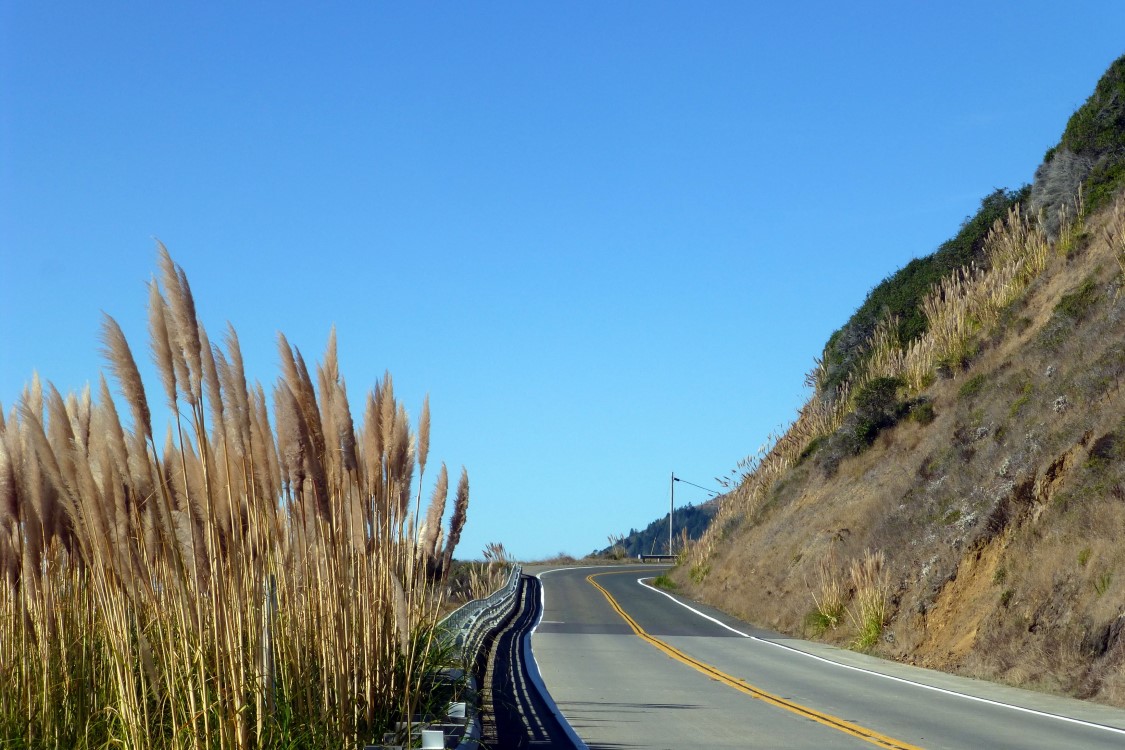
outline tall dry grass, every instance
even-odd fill
[[[815,587],[810,586],[811,594],[814,604],[814,608],[806,620],[814,635],[818,635],[828,630],[834,629],[839,625],[846,608],[847,592],[837,572],[836,555],[831,552],[818,560]]]
[[[848,572],[853,591],[852,606],[847,610],[850,621],[856,633],[853,647],[862,650],[868,650],[876,644],[882,634],[888,615],[890,584],[885,555],[882,551],[874,551],[866,549],[862,558],[852,560],[849,565]]]
[[[836,430],[847,412],[849,384],[845,383],[837,389],[834,399],[821,398],[814,394],[799,411],[796,419],[786,431],[771,433],[756,453],[740,461],[735,468],[733,481],[722,478],[716,478],[724,487],[735,486],[723,496],[715,516],[701,537],[685,547],[681,554],[682,559],[698,567],[711,556],[731,526],[741,518],[752,516],[761,506],[776,482],[799,460],[802,453],[813,441]],[[813,381],[817,379],[817,370],[823,370],[823,364],[819,362],[807,379]]]
[[[898,319],[889,316],[878,322],[866,344],[866,358],[858,373],[829,394],[820,390],[825,368],[821,361],[805,380],[815,390],[788,429],[770,435],[761,450],[737,464],[735,489],[725,495],[712,523],[685,556],[695,566],[703,566],[735,522],[755,517],[775,484],[816,440],[834,433],[854,406],[852,398],[877,377],[900,377],[912,394],[924,390],[933,380],[938,369],[959,366],[972,356],[974,338],[998,325],[1004,310],[1018,298],[1046,267],[1052,247],[1041,217],[1026,217],[1018,205],[993,226],[985,242],[985,268],[963,267],[944,279],[921,301],[928,328],[921,336],[905,344],[897,339]],[[1080,193],[1073,205],[1060,214],[1063,241],[1073,241],[1076,224],[1084,219]]]
[[[1103,231],[1103,238],[1107,245],[1111,248],[1120,267],[1123,279],[1122,284],[1118,289],[1118,295],[1125,286],[1125,196],[1119,196],[1110,213]]]
[[[483,551],[483,562],[479,565],[473,565],[469,571],[470,593],[470,598],[485,598],[501,588],[507,581],[515,561],[501,543],[492,542],[487,544]]]
[[[102,328],[103,348],[131,419],[122,421],[104,377],[96,390],[66,396],[34,377],[13,409],[0,417],[0,735],[8,748],[200,748],[337,747],[373,740],[391,723],[413,713],[435,653],[431,647],[440,595],[435,580],[452,554],[468,505],[468,478],[463,471],[457,494],[457,517],[444,549],[434,542],[444,506],[444,484],[421,536],[410,506],[414,469],[424,470],[428,451],[429,409],[425,406],[417,440],[388,373],[366,398],[363,424],[354,426],[333,332],[323,359],[311,373],[300,352],[279,335],[282,370],[269,400],[261,383],[247,383],[239,340],[232,327],[213,345],[199,321],[187,276],[161,245],[158,278],[149,285],[149,343],[172,419],[165,435],[155,434],[150,406],[131,347],[117,323],[107,315]]]
[[[927,332],[904,347],[894,340],[888,341],[884,329],[894,330],[898,323],[892,319],[877,327],[869,346],[872,353],[866,371],[860,376],[861,382],[877,377],[900,377],[914,393],[928,386],[937,367],[957,367],[971,357],[973,340],[979,333],[996,328],[1004,310],[1021,295],[1047,265],[1050,246],[1040,221],[1023,216],[1018,205],[1011,209],[1005,220],[996,222],[985,241],[986,267],[963,267],[941,281],[922,299],[922,309],[927,321]],[[1067,224],[1067,231],[1073,234],[1073,229]]]

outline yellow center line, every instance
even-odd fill
[[[700,661],[646,632],[622,608],[610,593],[593,579],[606,575],[617,575],[636,571],[616,571],[612,573],[598,573],[589,575],[586,580],[603,594],[614,609],[629,625],[636,635],[667,655],[728,686],[768,703],[881,747],[893,750],[922,750],[917,746],[903,742],[862,726],[816,710],[770,693],[754,686],[741,679],[727,674],[713,666]]]

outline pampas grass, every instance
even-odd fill
[[[1123,288],[1125,288],[1125,196],[1120,196],[1116,201],[1103,230],[1103,239],[1111,249],[1121,269],[1123,280],[1117,291],[1118,296]]]
[[[424,523],[420,531],[420,553],[430,569],[435,570],[439,567],[437,555],[440,549],[441,522],[444,515],[448,496],[448,470],[443,461],[434,487]]]
[[[450,520],[450,530],[445,545],[441,566],[442,573],[447,573],[451,563],[453,551],[459,542],[462,529],[467,518],[467,511],[469,499],[469,486],[467,470],[463,467],[456,491],[453,514]]]
[[[835,554],[830,553],[818,560],[816,585],[811,594],[814,604],[814,608],[807,618],[806,623],[811,629],[814,635],[819,635],[838,626],[845,611],[847,592],[837,573]]]
[[[159,280],[150,284],[148,324],[151,348],[171,414],[166,439],[156,441],[146,393],[130,347],[118,323],[106,315],[101,334],[105,354],[133,421],[124,427],[104,377],[96,390],[64,396],[34,377],[10,415],[0,419],[0,654],[0,745],[30,748],[238,748],[355,746],[373,740],[419,706],[426,673],[431,669],[440,587],[432,574],[447,565],[463,525],[468,502],[467,473],[458,485],[455,517],[444,550],[439,545],[447,481],[427,521],[420,552],[405,500],[411,493],[416,440],[404,407],[395,401],[389,373],[367,398],[364,424],[353,425],[346,386],[338,371],[334,330],[314,387],[301,353],[279,335],[282,373],[273,388],[272,427],[263,386],[247,383],[238,338],[231,327],[216,346],[199,323],[186,274],[160,245]],[[429,411],[426,401],[418,444],[420,468],[428,455]]]
[[[849,619],[856,633],[852,647],[861,650],[869,650],[878,642],[887,621],[890,585],[885,554],[881,551],[876,552],[869,549],[864,551],[862,559],[851,560],[848,571],[854,593],[851,606],[848,610]]]
[[[498,590],[506,583],[510,576],[512,566],[515,562],[501,543],[492,542],[487,544],[482,553],[484,561],[480,564],[470,563],[468,577],[469,590],[466,598],[486,598]]]

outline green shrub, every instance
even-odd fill
[[[1036,340],[1037,345],[1050,352],[1057,353],[1070,338],[1075,325],[1087,317],[1101,296],[1098,283],[1094,275],[1090,275],[1079,285],[1061,297],[1054,309],[1051,318],[1037,335]]]
[[[798,465],[816,453],[818,449],[824,445],[829,436],[821,435],[812,439],[798,457]]]
[[[689,575],[692,581],[697,585],[702,583],[709,574],[711,570],[710,565],[696,565],[691,568]]]
[[[1125,186],[1125,160],[1117,161],[1107,161],[1098,162],[1087,178],[1086,183],[1087,187],[1085,191],[1087,205],[1090,210],[1095,210],[1110,203],[1119,190]]]
[[[1018,415],[1030,400],[1030,394],[1023,394],[1014,401],[1010,407],[1009,412],[1010,416],[1014,417]]]
[[[1097,160],[1083,184],[1088,209],[1093,212],[1109,201],[1125,181],[1125,55],[1113,62],[1100,80],[1088,100],[1071,116],[1059,144],[1077,154],[1082,154]]]
[[[932,400],[922,399],[915,402],[910,406],[909,413],[910,419],[922,425],[927,425],[933,422],[936,417]]]
[[[963,383],[959,389],[958,393],[961,398],[970,398],[978,394],[982,389],[986,381],[986,376],[983,374],[978,374]]]
[[[904,405],[898,400],[898,391],[904,385],[901,378],[880,377],[872,380],[863,386],[856,396],[855,419],[853,434],[862,445],[871,445],[881,430],[895,425],[904,413]]]
[[[881,431],[896,424],[909,410],[910,405],[899,400],[898,393],[903,384],[902,379],[882,377],[868,382],[857,393],[853,411],[845,417],[839,429],[830,436],[807,447],[803,455],[808,456],[817,453],[816,461],[827,477],[834,475],[841,461],[850,456],[858,455],[872,445]]]
[[[1014,417],[1019,414],[1022,410],[1029,402],[1034,391],[1034,387],[1030,379],[1026,378],[1021,381],[1020,394],[1017,398],[1011,405],[1009,409],[1009,415]]]
[[[1088,470],[1096,471],[1114,463],[1125,459],[1125,441],[1121,440],[1114,432],[1109,432],[1096,440],[1091,446],[1085,466]]]
[[[677,584],[666,574],[662,574],[655,578],[653,582],[656,587],[669,591],[675,591],[677,588]]]
[[[813,637],[819,637],[829,630],[836,628],[844,611],[842,607],[839,612],[833,614],[824,612],[817,608],[813,608],[805,617],[805,627],[808,634]]]
[[[1083,320],[1089,313],[1094,304],[1100,296],[1097,283],[1092,276],[1086,278],[1078,287],[1063,296],[1054,308],[1054,314],[1072,319],[1076,322]]]

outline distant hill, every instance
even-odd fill
[[[816,390],[791,427],[764,455],[748,463],[737,487],[724,498],[709,526],[671,576],[686,593],[758,624],[914,663],[1125,706],[1125,387],[1125,61],[1114,61],[1035,172],[1032,185],[990,193],[947,243],[886,277],[828,342],[811,380]]]
[[[593,556],[610,556],[623,554],[628,557],[635,557],[642,554],[668,554],[668,516],[666,515],[652,522],[642,530],[632,529],[623,537],[619,543],[593,552]],[[697,506],[690,504],[675,509],[673,516],[673,546],[676,553],[681,549],[683,533],[686,533],[688,539],[693,541],[699,539],[710,523],[718,508],[718,497]]]

